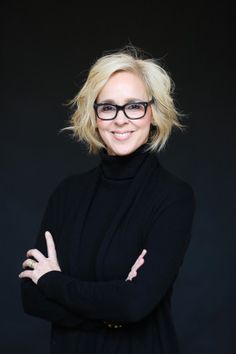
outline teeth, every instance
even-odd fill
[[[117,133],[115,132],[112,134],[119,136],[126,136],[130,134],[130,132],[121,133]]]

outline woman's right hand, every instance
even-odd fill
[[[148,250],[144,249],[143,250],[132,267],[130,273],[129,272],[127,279],[126,277],[126,282],[127,280],[132,281],[133,278],[137,276],[137,271],[144,263],[144,256],[146,255],[147,251]]]

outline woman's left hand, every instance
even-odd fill
[[[143,250],[132,267],[130,273],[129,272],[127,279],[126,277],[126,281],[132,281],[133,278],[137,276],[137,271],[144,263],[144,257],[147,253],[147,251],[148,250],[144,249]]]
[[[45,233],[47,248],[48,257],[45,257],[39,250],[35,249],[30,249],[27,253],[27,257],[33,257],[35,260],[28,258],[24,261],[22,265],[23,269],[29,267],[33,270],[25,270],[19,274],[19,278],[29,278],[36,284],[41,276],[42,276],[48,272],[53,271],[61,271],[60,267],[58,263],[56,251],[55,246],[52,235],[48,230]]]

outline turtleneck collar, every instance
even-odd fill
[[[136,174],[139,168],[145,159],[150,153],[145,150],[149,144],[145,143],[138,148],[133,152],[127,155],[122,156],[116,155],[108,155],[107,150],[103,148],[99,152],[101,159],[101,164],[100,164],[102,171],[104,177],[109,179],[116,180],[120,180],[133,178]]]

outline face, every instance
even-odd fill
[[[134,151],[148,140],[149,133],[152,119],[152,114],[151,107],[148,105],[145,116],[139,119],[135,120],[128,119],[125,115],[123,111],[119,111],[115,119],[106,121],[96,118],[97,127],[100,135],[107,149],[108,155],[118,155],[123,156],[131,153]],[[128,103],[144,101],[147,102],[149,99],[143,81],[136,75],[129,72],[117,72],[111,76],[99,94],[96,101],[98,103],[107,103],[121,105]]]

